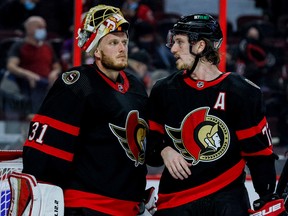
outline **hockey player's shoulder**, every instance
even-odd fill
[[[249,88],[256,89],[260,90],[260,87],[250,80],[246,78],[245,77],[235,73],[231,73],[230,77],[231,77],[234,82],[238,84],[243,86],[244,87]]]
[[[252,86],[260,90],[260,87],[250,80],[246,78],[244,78],[245,81]]]
[[[91,74],[89,77],[90,72],[94,69],[88,65],[82,65],[84,66],[74,67],[67,71],[62,73],[61,78],[62,85],[64,84],[67,88],[74,92],[77,95],[83,97],[81,96],[86,96],[93,92],[95,89],[95,85],[93,85],[93,81],[91,81]]]
[[[161,87],[162,85],[162,87],[166,86],[166,87],[170,85],[175,82],[175,80],[179,79],[180,76],[181,78],[183,73],[182,71],[178,71],[173,73],[172,73],[166,76],[164,76],[155,80],[155,82],[154,86],[157,87]]]
[[[82,79],[87,76],[86,73],[87,70],[89,70],[89,66],[88,65],[84,65],[82,66],[74,67],[65,72],[62,73],[61,77],[63,82],[67,85],[72,85],[78,82]]]

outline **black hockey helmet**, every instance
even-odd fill
[[[169,32],[167,38],[167,42],[166,47],[171,48],[173,44],[173,39],[174,35],[179,34],[187,34],[190,42],[198,41],[201,39],[205,38],[211,41],[213,46],[216,51],[221,46],[222,38],[223,40],[223,35],[219,24],[211,15],[207,14],[191,14],[193,15],[182,16],[173,27]]]

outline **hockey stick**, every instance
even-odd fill
[[[288,209],[288,200],[287,202],[288,196],[288,158],[285,163],[281,173],[280,176],[276,189],[276,193],[282,198],[284,199],[284,204],[287,211]]]

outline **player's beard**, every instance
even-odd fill
[[[178,59],[176,62],[176,68],[179,70],[190,70],[192,67],[194,63],[194,61],[191,61],[187,62],[187,60],[185,61],[181,59]]]
[[[102,64],[105,68],[114,70],[118,71],[122,70],[126,68],[128,64],[128,61],[126,57],[126,60],[121,62],[122,63],[118,63],[110,57],[106,55],[102,52]]]
[[[182,62],[178,64],[176,62],[176,68],[179,70],[189,70],[193,67],[189,64],[186,64]]]

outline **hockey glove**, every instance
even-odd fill
[[[156,192],[154,187],[151,187],[145,191],[145,197],[143,201],[143,202],[140,203],[139,208],[140,209],[139,212],[138,216],[150,216],[154,214],[157,210],[156,205]]]
[[[248,211],[250,215],[251,216],[286,216],[288,215],[285,210],[284,204],[284,200],[280,198],[277,194],[271,194],[266,196],[265,196],[258,199],[253,202],[253,206],[254,210],[250,209]]]

